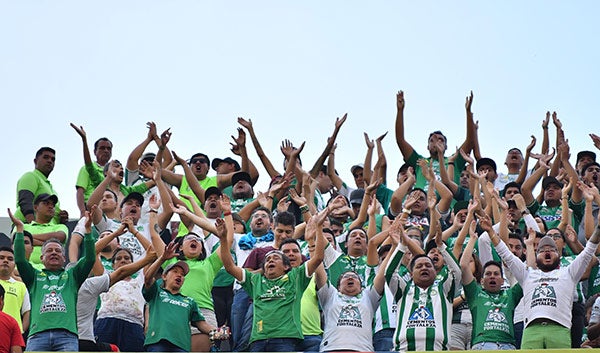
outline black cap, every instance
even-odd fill
[[[495,161],[490,158],[481,158],[477,160],[476,165],[476,170],[479,170],[482,166],[487,165],[491,166],[494,171],[497,171],[497,166],[495,162]]]
[[[34,201],[34,205],[36,205],[40,202],[42,201],[46,201],[50,200],[54,202],[55,206],[58,202],[58,197],[55,195],[51,195],[46,193],[42,193],[36,197]]]
[[[227,158],[219,159],[221,158],[216,158],[212,161],[211,168],[216,171],[219,164],[223,162],[223,163],[234,164],[235,168],[235,171],[239,171],[241,168],[238,162],[232,158],[230,157],[225,157]]]
[[[231,185],[235,185],[237,182],[242,181],[247,181],[250,185],[251,183],[251,178],[249,174],[245,172],[241,171],[234,174],[231,179]]]
[[[122,206],[128,201],[132,199],[138,201],[140,207],[142,206],[144,202],[144,198],[143,195],[137,192],[131,192],[123,199],[120,205],[120,207],[124,207]]]
[[[356,204],[361,205],[362,203],[365,191],[364,189],[360,188],[352,191],[349,198],[350,200],[350,204]]]
[[[212,186],[205,190],[205,192],[204,196],[205,200],[209,198],[208,197],[212,195],[216,195],[220,197],[222,194],[221,190],[219,188]]]
[[[596,155],[594,152],[590,151],[581,151],[577,153],[577,156],[576,163],[579,162],[580,159],[587,156],[588,157],[589,157],[594,161],[596,161]]]
[[[563,184],[554,177],[552,176],[548,176],[544,178],[542,182],[542,188],[545,189],[551,184],[557,184],[561,189],[563,186]]]

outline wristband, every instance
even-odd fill
[[[274,197],[270,195],[267,195],[267,198],[270,198],[272,201],[274,198]]]
[[[151,208],[148,212],[158,213],[158,210],[156,209]]]
[[[412,210],[411,209],[403,208],[402,213],[405,213],[410,215],[412,212]]]
[[[452,162],[447,162],[448,165],[453,165],[456,163]]]
[[[232,212],[230,211],[223,213],[223,216],[226,217],[227,216],[231,216],[232,214]]]
[[[304,206],[300,206],[299,208],[302,213],[308,212],[309,210],[309,206],[307,205],[302,205]]]

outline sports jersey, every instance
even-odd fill
[[[354,257],[347,255],[336,250],[328,243],[325,249],[325,254],[323,262],[325,269],[327,270],[329,282],[335,286],[337,286],[337,282],[339,278],[344,272],[351,271],[356,272],[359,276],[364,287],[367,282],[367,256]]]
[[[416,285],[412,279],[408,280],[404,277],[400,277],[393,265],[397,266],[404,253],[400,247],[396,248],[386,271],[386,279],[390,278],[388,283],[393,294],[401,293],[401,298],[399,304],[399,319],[394,337],[394,350],[399,351],[447,350],[452,318],[452,302],[461,279],[461,271],[456,261],[447,251],[445,245],[442,245],[441,252],[448,268],[447,273],[438,275],[432,285],[427,288],[422,288]]]
[[[5,288],[4,305],[2,311],[13,317],[17,322],[22,333],[23,332],[22,319],[22,315],[31,309],[29,294],[25,285],[23,282],[17,281],[11,277],[7,280],[0,279],[0,284]]]
[[[292,269],[284,275],[274,279],[267,279],[264,275],[244,270],[244,277],[241,284],[253,301],[254,305],[254,311],[250,343],[259,340],[274,338],[303,338],[300,317],[301,296],[310,282],[305,263],[300,266]]]
[[[514,310],[522,297],[523,293],[519,283],[507,290],[502,290],[498,293],[491,293],[484,290],[474,280],[464,286],[465,295],[473,318],[473,322],[472,345],[482,342],[495,342],[515,344],[513,317]]]
[[[595,252],[597,245],[588,241],[584,249],[568,267],[560,267],[554,270],[547,272],[527,267],[521,260],[512,254],[504,242],[501,242],[495,247],[502,259],[507,265],[523,289],[523,298],[525,310],[525,318],[524,323],[526,327],[534,320],[540,318],[550,319],[567,328],[571,328],[573,293],[576,286]]]
[[[323,337],[320,348],[321,351],[342,350],[352,350],[356,351],[369,352],[374,350],[372,340],[373,333],[371,323],[381,297],[373,287],[364,290],[356,296],[349,296],[341,293],[333,286],[329,282],[321,288],[317,292],[322,309],[323,308],[325,325]]]
[[[143,295],[149,306],[149,314],[148,327],[145,340],[144,345],[148,345],[157,343],[161,340],[166,340],[174,345],[187,351],[191,351],[191,334],[190,323],[194,323],[205,320],[193,299],[180,293],[174,294],[166,290],[161,285],[163,280],[158,280],[152,284],[149,288],[144,287],[143,291]]]

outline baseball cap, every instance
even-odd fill
[[[576,162],[579,162],[580,159],[584,157],[589,157],[593,160],[595,161],[596,159],[596,155],[594,152],[590,151],[581,151],[577,153],[577,157]]]
[[[490,158],[485,158],[485,157],[477,160],[476,165],[476,170],[479,170],[482,166],[486,165],[491,166],[494,171],[498,170],[497,169],[497,166],[495,162],[495,161]]]
[[[548,176],[544,178],[542,182],[542,188],[545,189],[551,184],[555,184],[559,186],[561,189],[563,186],[563,184],[556,179],[556,178],[552,176]]]
[[[351,167],[351,172],[354,176],[355,171],[360,168],[360,169],[364,169],[364,165],[361,163],[354,165]]]
[[[202,157],[206,158],[208,164],[210,165],[210,159],[206,154],[202,153],[197,153],[193,155],[192,155],[189,161],[191,164],[191,161],[197,158]]]
[[[558,249],[554,240],[549,236],[544,236],[540,241],[537,248],[537,253],[539,253],[542,248],[546,246],[550,246],[555,249],[558,250]]]
[[[169,265],[164,269],[163,274],[165,274],[165,276],[168,272],[169,271],[175,267],[180,267],[184,272],[184,276],[188,274],[189,272],[189,268],[188,264],[184,261],[178,261]]]
[[[211,166],[212,169],[216,171],[219,164],[222,163],[234,164],[235,168],[235,171],[239,171],[241,168],[238,162],[232,158],[230,157],[225,157],[227,158],[219,159],[221,158],[216,158],[212,161]]]
[[[124,207],[122,206],[128,201],[132,199],[135,200],[137,200],[139,204],[139,206],[142,206],[144,202],[144,198],[143,195],[137,192],[131,192],[124,198],[120,205],[120,207]]]
[[[245,172],[241,171],[234,174],[231,179],[231,185],[235,185],[237,182],[242,181],[247,181],[250,185],[251,183],[251,178],[249,174]]]
[[[359,189],[353,190],[350,194],[349,200],[350,198],[350,204],[358,204],[358,205],[362,204],[363,199],[365,191],[365,190],[361,188]]]
[[[208,197],[212,195],[216,195],[220,197],[222,194],[221,190],[219,188],[212,186],[205,190],[205,192],[204,196],[205,200],[209,198]]]
[[[34,205],[37,205],[39,202],[44,201],[49,201],[47,200],[54,201],[52,202],[56,205],[58,202],[58,197],[55,195],[48,194],[46,193],[42,193],[36,197],[34,201]]]

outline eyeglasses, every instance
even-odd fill
[[[553,252],[555,253],[558,251],[554,248],[547,248],[543,249],[539,249],[538,252],[539,253]]]
[[[207,160],[203,158],[194,158],[196,159],[191,159],[189,163],[191,165],[197,163],[208,164],[208,160]]]
[[[562,239],[562,235],[559,233],[554,233],[550,234],[545,234],[551,237],[556,240],[561,239]]]

